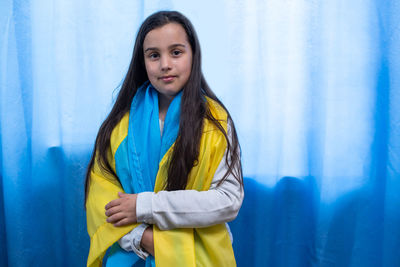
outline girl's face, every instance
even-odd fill
[[[151,30],[146,36],[143,43],[144,57],[145,65],[148,77],[151,83],[162,96],[172,100],[177,93],[180,92],[188,80],[191,72],[192,62],[192,50],[187,38],[184,28],[179,23],[169,23],[161,27]]]

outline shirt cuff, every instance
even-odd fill
[[[154,224],[152,206],[152,201],[153,195],[156,193],[152,192],[143,192],[138,194],[136,202],[136,210],[137,222],[140,222],[150,224]]]
[[[145,224],[141,224],[136,227],[136,228],[132,230],[131,235],[132,233],[132,249],[138,256],[144,260],[149,256],[149,253],[142,249],[141,245],[141,240],[144,232],[147,228],[150,225]]]
[[[129,252],[132,251],[145,261],[148,256],[150,256],[148,252],[144,251],[140,245],[143,234],[146,229],[149,225],[145,224],[140,224],[130,232],[121,238],[118,242],[119,244],[124,250]]]

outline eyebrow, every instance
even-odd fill
[[[184,44],[176,43],[178,44],[173,44],[168,47],[170,49],[176,47],[181,47],[185,48],[186,46]],[[143,52],[146,53],[148,51],[154,50],[158,50],[158,48],[154,47],[150,47],[148,48]]]

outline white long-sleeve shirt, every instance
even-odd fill
[[[143,192],[138,194],[136,208],[137,221],[142,224],[135,228],[129,233],[124,236],[118,241],[120,246],[127,251],[133,251],[140,257],[144,259],[149,255],[141,248],[140,244],[144,231],[150,224],[154,224],[162,230],[168,230],[178,228],[199,228],[228,222],[236,218],[242,203],[244,195],[243,188],[238,180],[231,174],[217,187],[228,169],[225,159],[227,150],[225,153],[216,171],[208,191],[185,190],[152,192]],[[228,136],[231,137],[230,128],[228,124]],[[231,231],[226,223],[227,228],[232,240]]]

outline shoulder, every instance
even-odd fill
[[[225,139],[224,134],[219,127],[218,124],[222,127],[226,134],[228,130],[227,120],[228,122],[228,114],[227,112],[222,105],[221,105],[216,101],[206,96],[206,100],[207,106],[213,118],[214,119],[205,119],[204,122],[204,133],[207,133],[215,135],[220,137],[221,138]]]
[[[110,140],[110,144],[113,155],[115,155],[115,153],[118,148],[122,142],[127,136],[128,135],[129,117],[129,112],[127,112],[117,124],[112,131]]]
[[[210,111],[214,118],[225,123],[226,123],[228,115],[225,109],[216,101],[206,96],[206,99],[207,105],[210,110]]]

